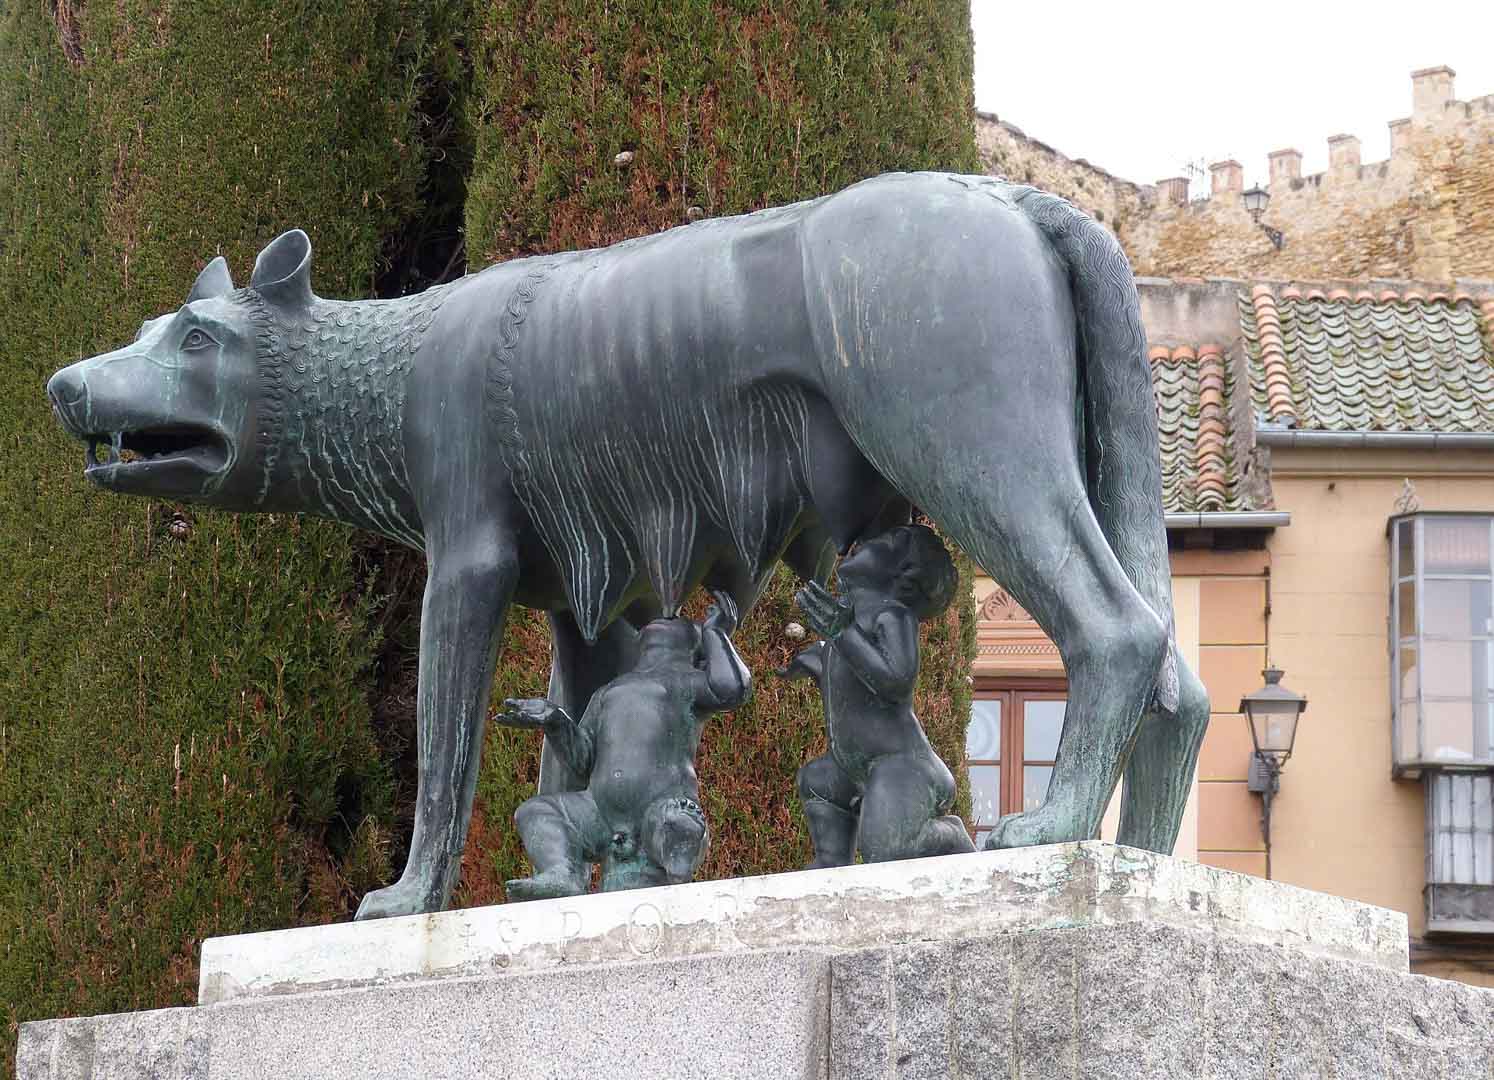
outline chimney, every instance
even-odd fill
[[[1189,177],[1177,177],[1157,181],[1157,186],[1162,202],[1166,205],[1174,205],[1180,206],[1188,204]]]
[[[1441,66],[1412,72],[1413,94],[1413,119],[1420,121],[1430,120],[1440,116],[1445,107],[1453,101],[1455,71],[1449,67]]]
[[[1237,160],[1226,160],[1209,165],[1212,185],[1211,196],[1216,197],[1223,195],[1236,194],[1243,191],[1243,167]]]
[[[1396,157],[1410,146],[1411,138],[1411,118],[1404,118],[1389,122],[1391,155]]]
[[[1272,152],[1268,155],[1270,184],[1274,188],[1277,184],[1300,179],[1302,154],[1296,149],[1284,149]]]
[[[1352,135],[1342,134],[1328,138],[1330,172],[1356,171],[1361,163],[1361,144],[1359,139]]]

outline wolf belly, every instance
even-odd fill
[[[782,266],[785,249],[796,266],[797,216],[789,210],[681,230],[642,242],[538,264],[519,279],[503,309],[489,397],[503,455],[523,507],[559,570],[576,623],[590,640],[641,587],[653,591],[667,613],[675,611],[709,567],[729,564],[733,575],[751,582],[763,579],[812,510],[810,416],[826,411],[801,373],[814,371],[798,282],[754,275],[752,263],[770,258]]]

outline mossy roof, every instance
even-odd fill
[[[1248,484],[1253,427],[1261,425],[1330,432],[1494,433],[1494,296],[1377,284],[1373,290],[1266,284],[1243,287],[1239,296],[1239,346],[1201,344],[1151,348],[1151,371],[1157,400],[1165,510],[1175,513],[1268,509],[1263,486]]]
[[[1415,289],[1325,290],[1302,286],[1258,286],[1240,298],[1241,331],[1248,364],[1252,408],[1262,421],[1303,430],[1402,432],[1494,432],[1494,353],[1489,336],[1494,300],[1480,300],[1467,293],[1427,293]]]

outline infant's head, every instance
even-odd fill
[[[911,609],[920,621],[938,616],[950,606],[958,586],[958,573],[944,544],[932,530],[922,524],[893,527],[862,543],[842,564],[841,575],[843,580],[887,589],[896,600]]]
[[[676,616],[656,619],[646,624],[640,632],[640,643],[642,651],[692,659],[699,645],[700,633],[698,625],[686,618]]]

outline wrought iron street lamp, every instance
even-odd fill
[[[1270,193],[1258,185],[1243,192],[1241,196],[1244,206],[1254,222],[1265,232],[1276,250],[1282,250],[1284,243],[1284,233],[1260,220],[1270,201]]]
[[[1254,750],[1249,775],[1248,790],[1263,795],[1262,829],[1265,846],[1267,879],[1271,877],[1271,847],[1270,818],[1272,798],[1279,789],[1279,778],[1283,765],[1292,753],[1299,717],[1307,706],[1307,699],[1281,685],[1282,669],[1269,666],[1263,673],[1265,685],[1241,698],[1240,709],[1249,725]]]

